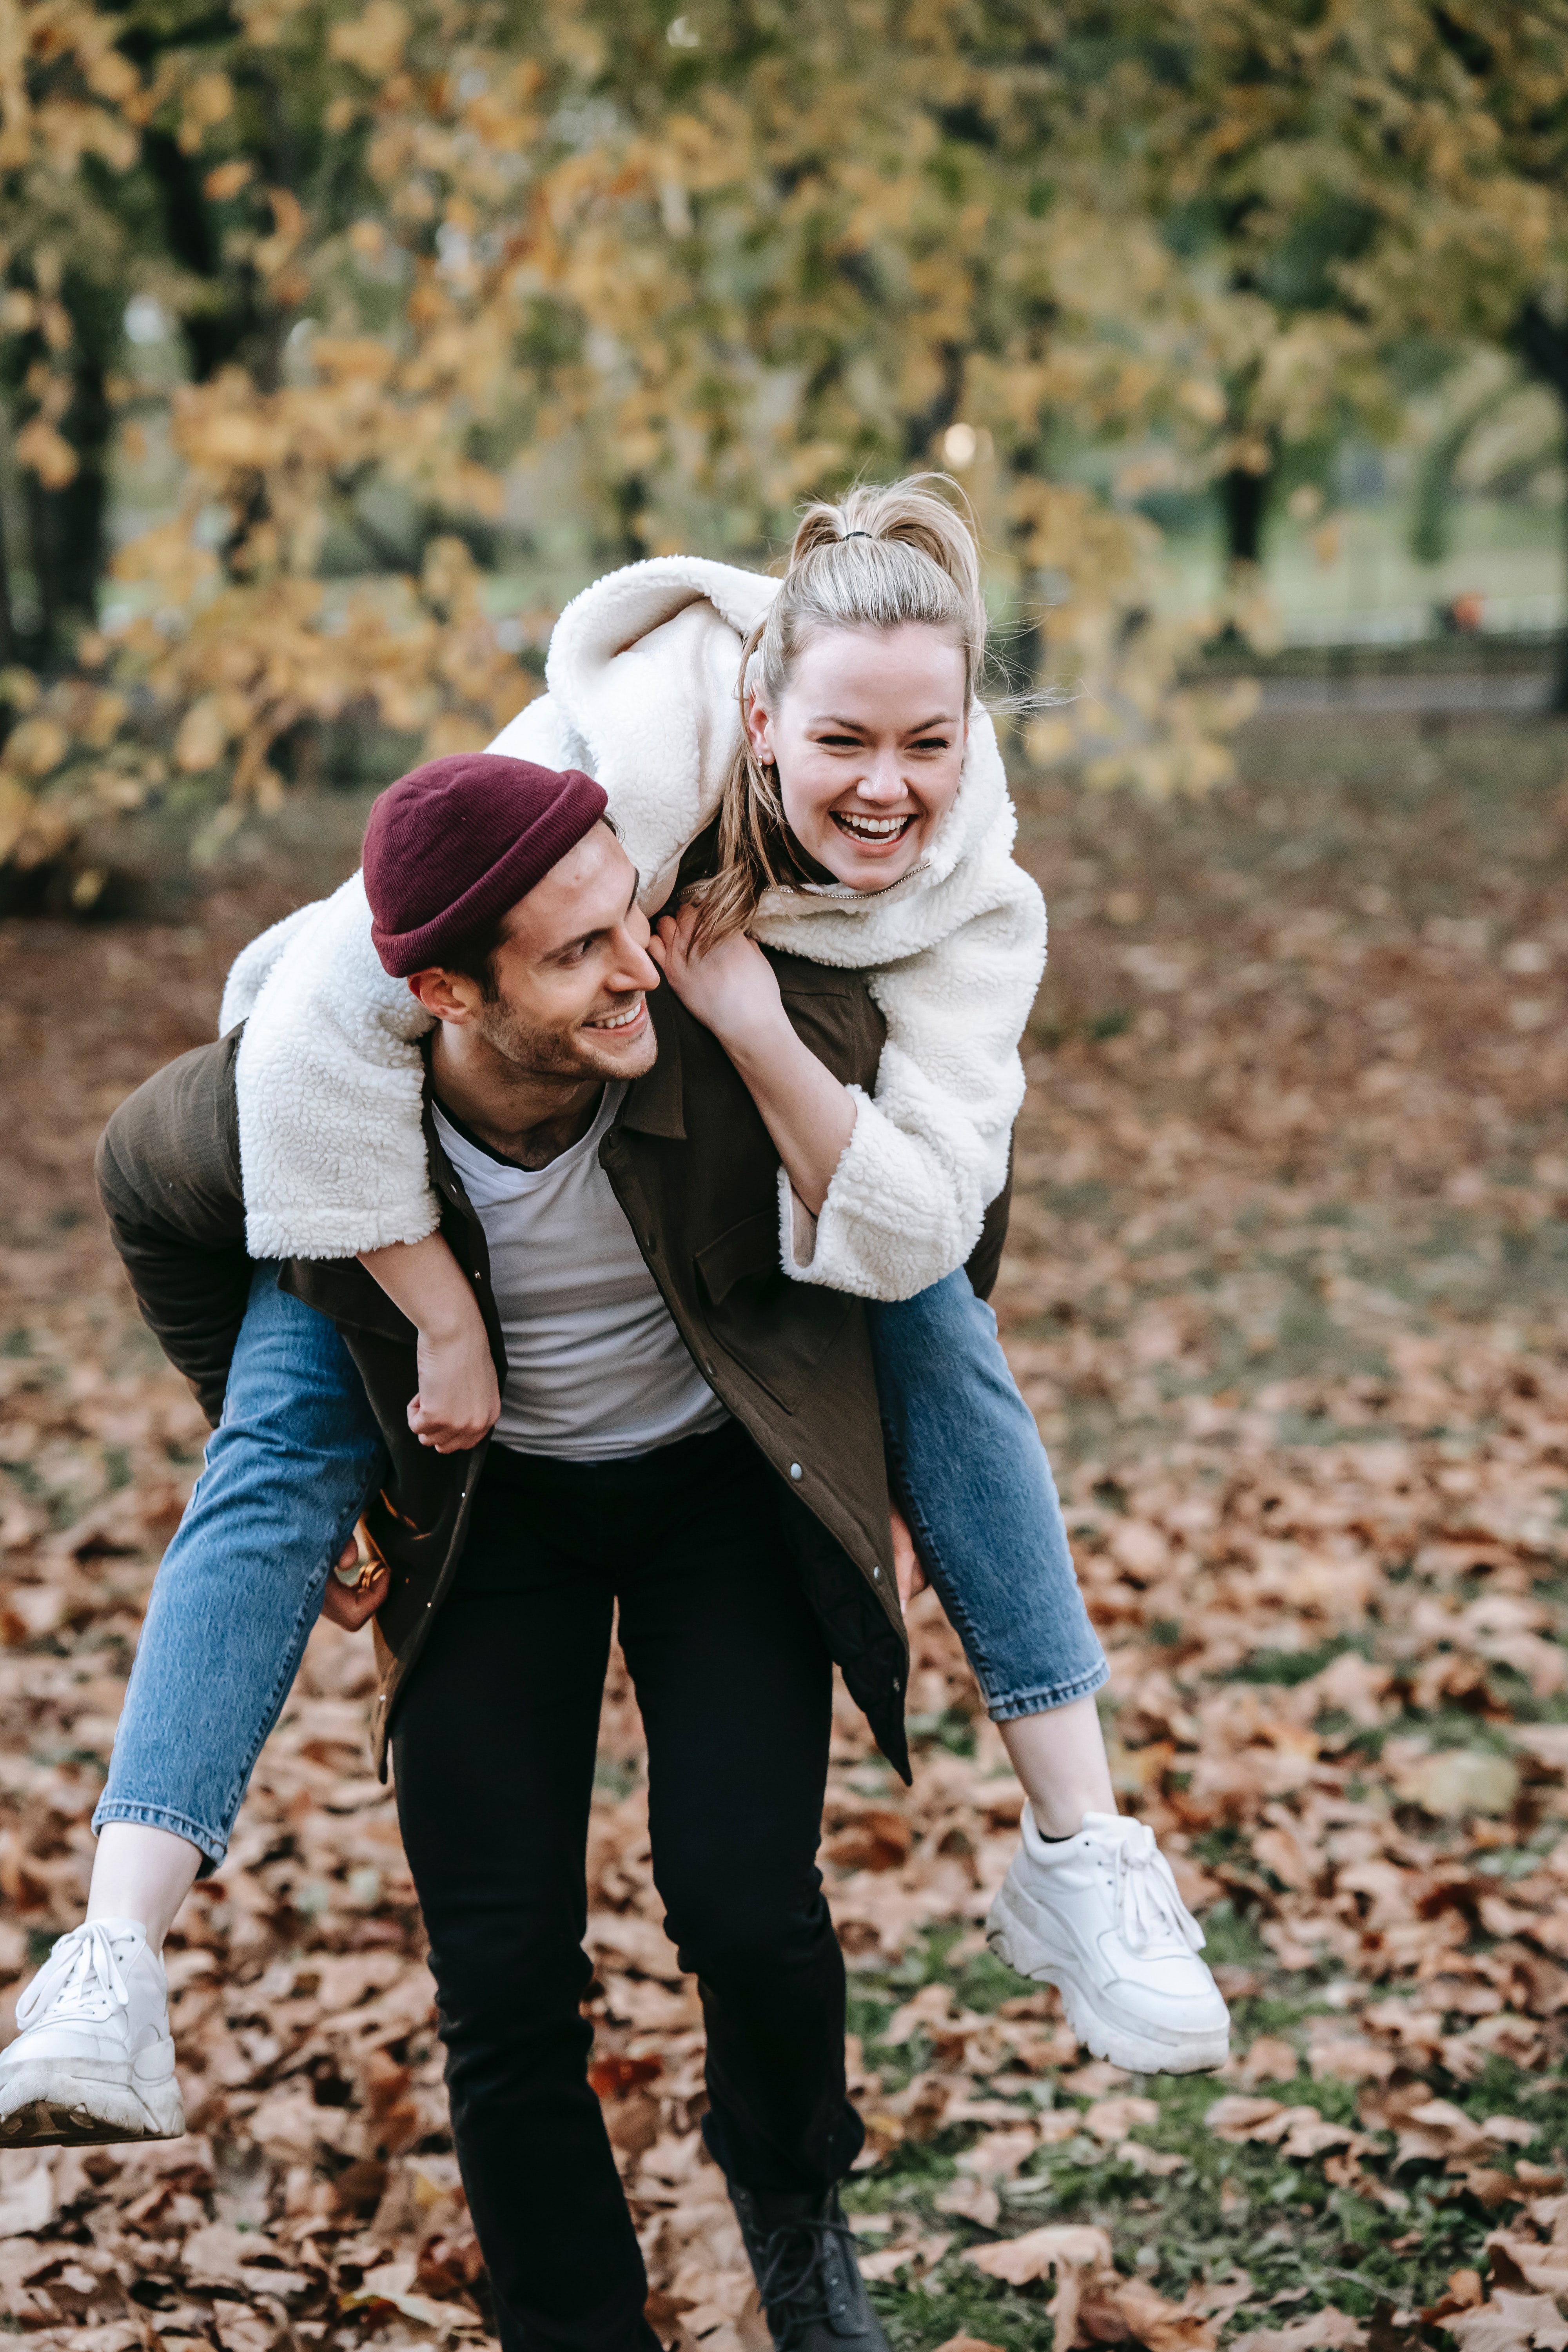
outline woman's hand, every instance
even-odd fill
[[[470,1293],[465,1302],[468,1311],[455,1329],[419,1330],[416,1355],[420,1388],[407,1409],[408,1425],[422,1444],[441,1454],[469,1451],[479,1444],[499,1417],[500,1399],[498,1380],[482,1317]]]
[[[692,941],[698,909],[688,904],[673,918],[662,917],[648,950],[683,1005],[729,1048],[776,1035],[782,1024],[787,1025],[776,977],[758,944],[745,934],[737,934],[706,953],[693,953]]]
[[[421,1443],[440,1453],[468,1451],[478,1445],[500,1415],[500,1388],[484,1321],[469,1281],[438,1230],[416,1244],[395,1244],[357,1254],[362,1264],[416,1329],[419,1390],[407,1409],[408,1424]]]
[[[336,1572],[329,1574],[321,1613],[325,1620],[352,1633],[361,1630],[387,1598],[391,1577],[385,1560],[377,1559],[374,1573],[363,1585],[343,1583]],[[363,1560],[357,1536],[346,1542],[338,1560],[336,1569],[346,1570]]]

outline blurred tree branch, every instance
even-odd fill
[[[1177,685],[1185,638],[1150,618],[1148,483],[1221,484],[1234,552],[1253,564],[1277,488],[1321,476],[1342,432],[1394,428],[1402,348],[1537,342],[1561,311],[1568,68],[1539,10],[1432,0],[1137,0],[1131,8],[1005,0],[713,0],[671,26],[646,0],[240,0],[226,7],[145,0],[115,16],[86,0],[11,0],[22,64],[0,89],[0,188],[23,231],[0,254],[0,374],[10,404],[34,599],[18,648],[43,687],[16,685],[0,853],[18,856],[178,773],[229,793],[233,818],[284,789],[286,744],[356,712],[434,747],[483,740],[533,688],[487,619],[482,580],[514,465],[545,452],[573,483],[600,562],[691,544],[755,562],[780,541],[803,494],[932,460],[957,470],[985,527],[996,598],[1024,646],[1090,689],[1030,734],[1037,757],[1089,756],[1091,774],[1195,788],[1226,772],[1224,708]],[[108,639],[93,625],[112,417],[159,420],[178,473],[177,506],[112,557],[121,621]],[[185,381],[125,376],[121,324],[130,292],[180,323]],[[380,576],[350,593],[322,578],[331,523],[347,523]]]

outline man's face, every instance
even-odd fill
[[[636,905],[637,873],[615,835],[603,824],[597,824],[512,908],[492,965],[494,995],[486,999],[477,983],[457,975],[419,975],[437,981],[437,991],[416,990],[437,1017],[451,1021],[455,1012],[435,998],[446,991],[462,1005],[461,1019],[522,1077],[636,1079],[653,1066],[658,1048],[645,994],[658,984],[659,973],[647,953],[650,925]]]

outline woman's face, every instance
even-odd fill
[[[887,887],[910,871],[927,848],[957,794],[967,735],[964,656],[948,634],[930,625],[908,624],[888,631],[858,626],[824,632],[807,642],[776,708],[753,698],[747,722],[758,759],[776,764],[784,815],[802,849],[843,885],[869,893]]]

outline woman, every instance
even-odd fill
[[[1016,824],[990,721],[977,700],[986,632],[973,536],[944,500],[917,480],[810,509],[781,583],[720,565],[668,558],[609,575],[568,607],[552,641],[547,695],[527,708],[491,749],[598,775],[650,912],[663,908],[658,950],[668,982],[726,1047],[780,1150],[780,1255],[790,1276],[869,1298],[889,1454],[921,1558],[963,1640],[1027,1796],[1020,1848],[991,1916],[993,1945],[1021,1974],[1058,1984],[1072,2028],[1096,2053],[1133,2068],[1192,2072],[1224,2061],[1229,2021],[1169,1871],[1147,1829],[1118,1817],[1093,1696],[1108,1672],[1079,1595],[1049,1467],[964,1265],[1006,1181],[1010,1134],[1024,1089],[1017,1045],[1044,964],[1044,912],[1036,886],[1010,858]],[[247,1022],[237,1065],[248,1241],[253,1257],[359,1255],[422,1333],[414,1429],[439,1451],[472,1446],[497,1418],[495,1372],[466,1281],[438,1235],[420,1123],[422,1009],[376,961],[359,877],[253,943],[230,975],[222,1025]],[[374,1464],[350,1397],[335,1440],[331,1378],[322,1374],[305,1418],[326,1475],[289,1486],[288,1538],[274,1562],[277,1633],[201,1806],[156,1794],[147,1723],[156,1680],[144,1635],[102,1801],[89,1917],[140,1920],[154,1953],[198,1867],[220,1860],[251,1763],[286,1695],[315,1604]],[[833,1080],[783,1019],[764,946],[865,973],[888,1025],[874,1100]],[[103,1998],[102,1969],[87,1944],[52,1963],[62,1991],[39,1993],[28,2030],[47,2031],[53,2000]],[[370,1613],[374,1580],[360,1601],[331,1603],[342,1622]]]

